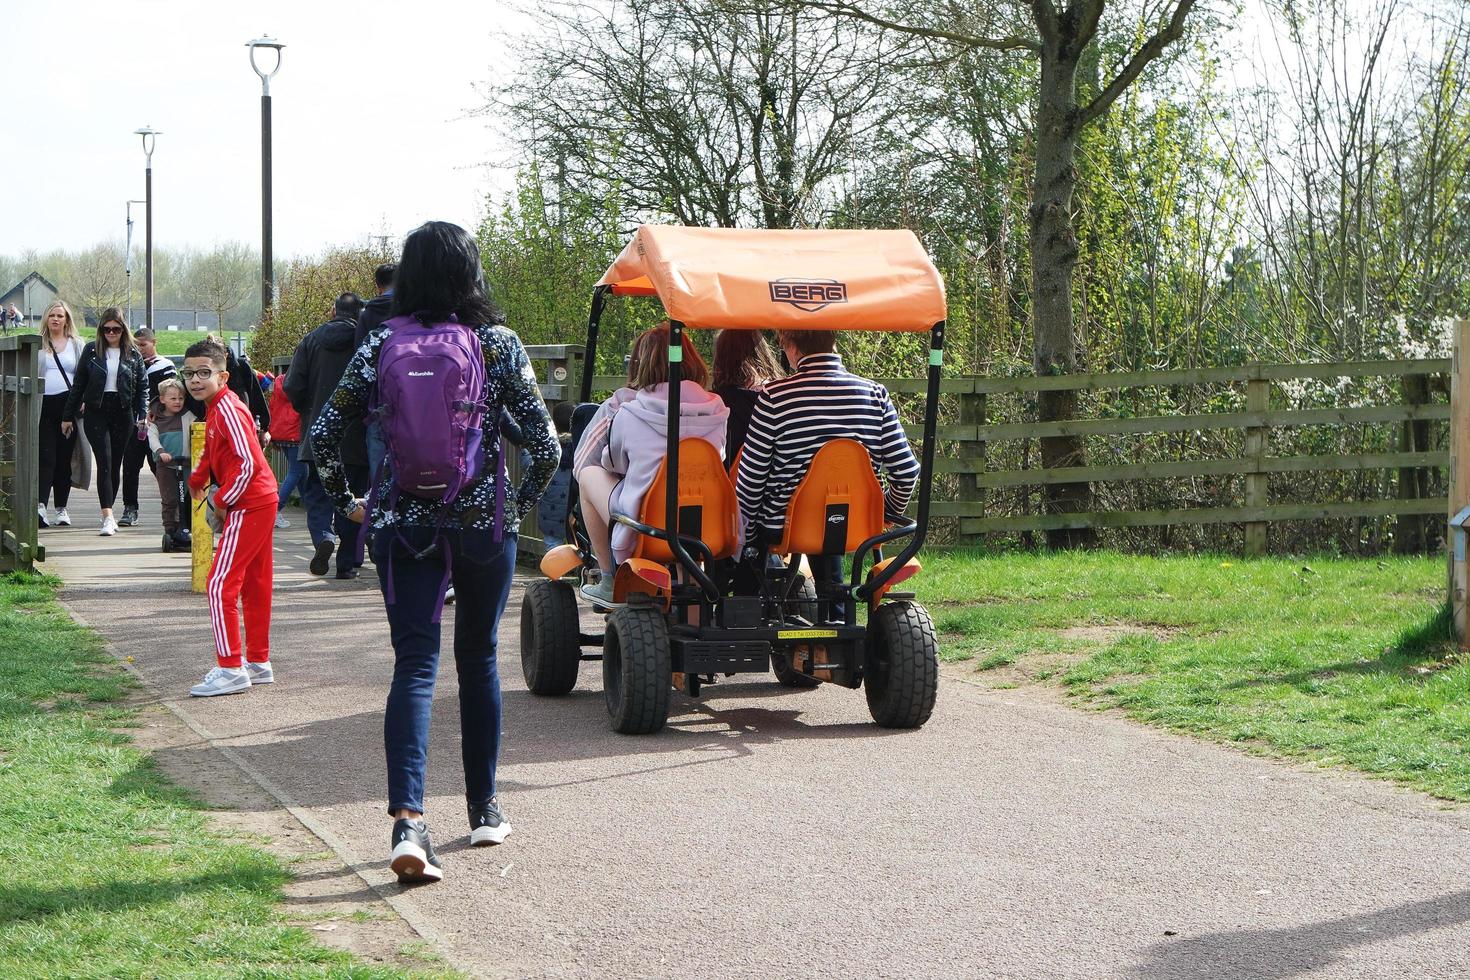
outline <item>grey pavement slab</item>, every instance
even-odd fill
[[[947,672],[933,719],[921,732],[888,732],[870,725],[861,691],[790,691],[765,678],[718,684],[699,702],[677,695],[668,729],[655,737],[621,737],[607,730],[598,665],[586,664],[575,693],[562,699],[535,698],[524,689],[518,660],[519,582],[500,633],[505,709],[500,795],[516,831],[501,848],[467,848],[453,659],[444,657],[433,719],[427,814],[447,869],[443,884],[402,890],[388,874],[381,717],[393,659],[372,567],[355,583],[309,577],[302,513],[277,538],[273,645],[278,684],[233,697],[193,701],[185,692],[213,662],[205,601],[188,590],[188,556],[159,554],[155,501],[145,501],[143,526],[100,539],[94,512],[77,493],[78,528],[42,530],[50,570],[65,579],[64,602],[133,662],[156,694],[214,737],[220,749],[261,777],[462,968],[484,976],[1111,977],[1147,978],[1470,977],[1470,813],[1370,779],[1265,760],[1062,704],[1041,692],[988,690]]]

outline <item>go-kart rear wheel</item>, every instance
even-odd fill
[[[604,640],[603,671],[604,696],[613,730],[625,734],[649,734],[663,728],[668,715],[671,692],[671,658],[667,626],[661,612],[650,604],[623,606],[614,610],[608,618]]]
[[[924,608],[911,601],[896,601],[880,605],[868,620],[869,655],[864,678],[865,693],[872,717],[878,725],[891,728],[918,728],[930,718],[937,696],[938,674],[938,643],[932,620]]]
[[[571,585],[566,582],[541,579],[527,584],[521,610],[521,658],[524,677],[530,692],[540,695],[565,695],[573,689],[577,679],[581,656],[577,603]]]

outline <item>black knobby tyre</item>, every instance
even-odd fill
[[[864,678],[865,695],[874,721],[881,726],[892,728],[918,728],[929,719],[936,701],[938,681],[938,643],[932,620],[922,606],[908,600],[881,604],[868,621],[869,656]]]
[[[784,652],[773,652],[771,656],[771,665],[773,673],[781,686],[796,689],[811,689],[816,687],[822,682],[792,667],[789,655]],[[793,609],[810,623],[816,620],[816,593],[814,583],[808,578],[803,581],[796,595],[800,602]]]
[[[615,609],[608,618],[604,641],[603,671],[604,697],[613,730],[625,734],[648,734],[660,730],[666,722],[671,698],[671,657],[667,626],[662,614],[654,607],[646,605],[630,605]]]
[[[524,677],[530,692],[540,695],[565,695],[575,687],[580,664],[579,623],[576,599],[571,586],[562,581],[538,580],[527,584],[521,610],[521,658]]]

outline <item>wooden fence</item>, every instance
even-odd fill
[[[38,543],[39,435],[41,400],[44,394],[39,367],[40,336],[33,334],[0,336],[0,570],[33,569],[35,562],[45,560],[45,548]]]
[[[1431,403],[1432,378],[1450,373],[1450,359],[1430,359],[1306,364],[1257,364],[1203,369],[1007,378],[952,377],[941,382],[948,415],[959,420],[939,425],[936,473],[955,474],[959,486],[953,498],[933,501],[931,515],[956,519],[961,540],[975,541],[986,534],[1072,528],[1124,528],[1170,525],[1241,524],[1247,554],[1260,554],[1266,549],[1268,526],[1275,522],[1389,516],[1442,520],[1448,506],[1446,496],[1426,496],[1428,470],[1449,466],[1449,450],[1431,448],[1426,424],[1451,418],[1451,405]],[[1230,506],[1050,513],[998,514],[987,497],[993,489],[1085,482],[1090,484],[1243,475],[1244,498]],[[1115,418],[1089,418],[1063,422],[988,422],[993,400],[1058,390],[1087,391],[1244,385],[1244,411]],[[1225,458],[1139,461],[1124,464],[1051,468],[992,469],[995,444],[1053,436],[1097,437],[1198,432],[1235,429],[1243,434],[1240,454]],[[1365,470],[1399,470],[1399,495],[1393,498],[1272,503],[1268,479],[1274,474]],[[1281,382],[1345,378],[1403,378],[1404,404],[1272,410],[1272,389]],[[1272,434],[1281,430],[1317,426],[1350,426],[1399,422],[1402,429],[1395,451],[1310,455],[1272,455]],[[529,346],[548,403],[575,397],[583,349],[577,345]],[[879,379],[899,397],[923,392],[924,380],[917,378]],[[595,377],[593,392],[607,392],[622,382],[616,375]],[[911,418],[908,433],[917,439],[922,428]]]

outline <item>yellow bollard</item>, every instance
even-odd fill
[[[205,593],[207,586],[208,574],[213,555],[212,531],[209,522],[209,502],[207,497],[199,502],[189,499],[191,516],[190,527],[192,542],[192,588],[195,593]],[[190,440],[190,470],[197,468],[204,452],[205,442],[205,423],[196,421],[191,425]]]

